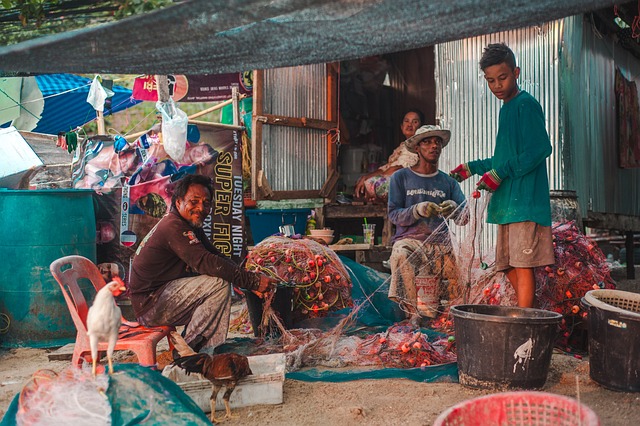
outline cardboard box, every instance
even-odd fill
[[[15,127],[11,126],[7,128],[0,128],[0,187],[14,189],[28,189],[30,178],[45,165],[42,161]]]
[[[230,407],[234,408],[265,404],[273,405],[283,403],[283,387],[285,375],[285,353],[253,356],[248,357],[250,367],[253,373],[238,383],[230,398]],[[176,366],[167,366],[163,372],[164,376],[169,378],[178,384],[206,414],[210,412],[210,398],[212,390],[211,382],[206,379],[202,380],[197,374],[187,375],[185,371]],[[218,394],[216,402],[216,410],[224,410],[224,404],[222,398],[226,388],[223,388]]]

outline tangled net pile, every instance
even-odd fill
[[[324,317],[329,312],[353,306],[351,298],[351,282],[347,272],[337,255],[331,250],[314,241],[306,239],[294,239],[278,236],[273,236],[265,239],[253,248],[248,254],[245,266],[247,270],[262,273],[277,279],[285,286],[293,287],[294,299],[292,320],[297,321],[306,318]]]
[[[615,285],[610,275],[610,268],[606,262],[606,258],[602,251],[593,240],[580,233],[574,222],[553,224],[553,232],[555,265],[542,268],[536,268],[537,298],[542,309],[551,310],[566,315],[580,314],[579,300],[589,291],[595,289],[614,289]]]
[[[470,218],[463,237],[457,236],[453,227],[449,229],[456,262],[458,289],[451,289],[444,279],[439,293],[444,300],[439,308],[439,316],[428,325],[444,335],[431,340],[415,326],[405,322],[391,326],[385,332],[358,336],[346,336],[343,331],[355,323],[360,309],[371,301],[371,293],[331,330],[326,332],[308,329],[286,330],[270,307],[271,295],[265,302],[264,317],[275,323],[280,331],[279,349],[286,351],[289,372],[303,367],[321,365],[331,367],[376,365],[401,368],[425,367],[455,361],[455,343],[452,337],[454,325],[449,315],[449,306],[460,304],[486,304],[512,306],[517,304],[514,291],[504,273],[495,271],[494,249],[483,249],[486,209],[491,197],[489,193],[479,198],[470,199],[467,204]],[[559,312],[567,316],[581,317],[584,313],[576,311],[579,299],[592,288],[614,288],[604,256],[594,242],[580,233],[573,223],[554,223],[552,230],[556,264],[545,268],[536,268],[536,293],[538,307]],[[265,267],[282,281],[302,283],[297,289],[296,307],[316,314],[306,302],[321,292],[326,299],[329,293],[334,295],[329,300],[335,301],[338,294],[351,303],[349,295],[329,286],[320,285],[316,291],[311,282],[311,272],[315,272],[314,282],[318,283],[319,270],[300,262],[300,259],[315,261],[316,253],[296,254],[296,263],[286,259],[292,252],[290,246],[283,245],[282,239],[267,239],[260,252],[250,255],[254,271]],[[388,291],[389,278],[372,293]],[[266,352],[278,350],[267,346],[262,349]],[[339,288],[348,291],[351,286]],[[341,278],[348,275],[342,270]],[[571,325],[563,321],[564,328]],[[325,252],[331,251],[318,245]],[[325,259],[334,259],[325,254]]]
[[[39,370],[35,372],[29,382],[25,385],[20,393],[16,421],[17,425],[106,425],[111,424],[111,407],[104,393],[110,383],[107,375],[98,375],[95,379],[88,369],[69,368],[58,374],[50,370]]]
[[[414,326],[404,323],[393,325],[383,332],[359,336],[353,335],[349,336],[343,335],[343,329],[353,320],[349,315],[333,329],[327,332],[316,329],[299,329],[287,330],[281,328],[282,334],[278,342],[271,345],[265,345],[259,353],[267,353],[283,351],[287,354],[287,371],[295,371],[306,366],[322,366],[334,368],[352,366],[381,366],[385,368],[424,368],[456,361],[454,340],[448,336],[437,337],[430,342],[429,337]]]
[[[560,223],[555,221],[552,226],[552,232],[555,260],[555,264],[550,266],[535,268],[537,307],[567,315],[574,315],[580,312],[579,301],[590,289],[610,289],[615,288],[605,256],[596,243],[579,231],[574,221]],[[493,263],[494,254],[484,254],[479,243],[482,225],[478,223],[473,213],[483,214],[490,197],[486,196],[481,200],[471,200],[472,219],[470,225],[478,231],[476,235],[473,231],[463,240],[459,242],[456,254],[460,273],[467,288],[462,297],[452,300],[452,304],[463,303],[504,305],[511,306],[516,305],[515,293],[505,275],[495,271]]]
[[[431,338],[415,326],[404,323],[392,326],[380,333],[348,335],[344,331],[356,322],[360,309],[368,304],[374,293],[388,291],[388,279],[349,312],[333,329],[326,331],[315,329],[286,329],[271,306],[275,293],[270,293],[265,297],[262,324],[273,323],[280,333],[277,342],[263,344],[259,353],[286,352],[288,371],[295,371],[303,367],[320,365],[328,367],[363,366],[382,366],[388,368],[422,368],[456,361],[454,342],[447,335]],[[292,240],[282,237],[270,237],[254,248],[247,258],[247,269],[266,273],[294,286],[295,297],[294,308],[307,317],[325,316],[332,310],[353,305],[350,294],[351,282],[347,286],[341,283],[349,276],[342,263],[333,251],[309,240]],[[328,300],[325,310],[314,310],[310,303],[317,303],[318,292],[323,295],[323,300]],[[339,266],[341,270],[327,270],[331,266]],[[342,302],[336,309],[336,300]],[[340,276],[340,280],[336,279],[336,274]]]

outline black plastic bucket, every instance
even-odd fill
[[[596,382],[608,389],[629,392],[640,392],[640,294],[615,290],[591,290],[581,300],[583,305],[588,312],[588,339],[590,370],[590,377]]]
[[[293,288],[284,287],[278,288],[276,293],[273,298],[271,306],[279,318],[286,329],[292,328],[293,294]],[[260,327],[263,315],[263,306],[264,300],[260,298],[250,291],[245,291],[246,300],[249,316],[251,322],[255,337],[264,337]]]
[[[534,389],[543,387],[547,377],[554,343],[562,315],[551,311],[513,307],[486,305],[458,305],[452,307],[450,311],[454,318],[459,374],[459,381],[462,385],[473,388],[489,389],[506,388]]]

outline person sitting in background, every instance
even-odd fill
[[[450,288],[455,289],[457,285],[455,265],[448,229],[444,222],[448,219],[453,219],[457,225],[467,224],[468,218],[464,196],[457,181],[438,169],[438,161],[443,148],[449,143],[450,131],[433,125],[426,125],[419,127],[413,136],[404,142],[408,151],[417,154],[418,160],[416,165],[399,170],[391,176],[389,188],[388,213],[389,219],[396,227],[395,233],[392,239],[392,253],[389,261],[392,275],[388,298],[397,302],[413,325],[420,325],[421,316],[435,317],[443,290],[440,285],[443,277],[448,279]]]
[[[275,287],[275,281],[268,276],[247,271],[219,252],[204,233],[203,225],[212,208],[213,189],[211,179],[203,175],[187,175],[176,184],[171,203],[171,209],[146,236],[138,248],[133,261],[129,285],[132,305],[139,323],[149,327],[165,325],[185,326],[184,339],[197,352],[203,349],[208,352],[225,342],[230,319],[231,293],[231,284],[263,294]]]
[[[369,202],[379,202],[386,203],[388,197],[389,183],[389,179],[392,174],[398,170],[415,165],[418,161],[418,155],[408,151],[404,143],[401,143],[393,152],[389,158],[387,164],[383,165],[376,170],[360,177],[356,183],[354,193],[355,198],[365,197]],[[401,127],[401,131],[404,137],[404,140],[409,139],[424,122],[424,113],[417,109],[411,109],[405,113]]]

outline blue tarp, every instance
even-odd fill
[[[405,319],[405,315],[399,308],[397,304],[388,299],[389,275],[364,266],[345,256],[339,256],[350,276],[352,283],[352,298],[355,306],[362,305],[356,316],[354,324],[344,329],[344,335],[367,335],[383,332],[395,324]],[[456,362],[450,363],[419,368],[391,368],[361,367],[343,368],[339,370],[324,368],[308,368],[286,373],[286,378],[304,381],[340,382],[364,379],[404,378],[420,382],[458,382],[458,368]],[[294,328],[312,328],[329,331],[351,312],[351,308],[347,308],[331,313],[325,317],[309,319],[294,324]],[[220,349],[221,352],[235,352],[249,355],[259,348],[263,342],[247,338],[229,339]],[[420,331],[428,336],[430,340],[443,337],[444,333],[424,328]]]
[[[33,131],[39,133],[56,134],[60,131],[67,131],[84,124],[96,118],[96,113],[92,106],[86,101],[92,79],[70,74],[36,75],[37,82],[44,97],[46,98],[42,117]],[[114,85],[112,89],[115,95],[111,98],[112,106],[110,110],[105,107],[104,116],[123,110],[140,103],[131,97],[132,91],[123,87]]]
[[[96,113],[92,106],[86,101],[92,79],[72,74],[49,74],[35,76],[36,81],[44,99],[44,108],[36,127],[30,131],[38,133],[55,134],[62,131],[66,132],[90,122],[96,118]],[[132,91],[121,86],[114,85],[112,89],[114,95],[111,99],[112,106],[109,110],[105,105],[104,116],[124,110],[141,102],[132,98]]]
[[[199,426],[209,425],[210,421],[194,401],[175,383],[158,372],[136,364],[117,364],[115,368],[115,374],[109,376],[109,386],[105,393],[111,407],[111,424],[115,426],[144,424],[146,426],[180,425]],[[13,426],[17,424],[18,407],[20,394],[18,393],[13,399],[4,416],[0,421],[0,426]],[[91,423],[88,418],[87,424]]]
[[[352,328],[357,333],[374,333],[383,331],[394,324],[403,320],[405,316],[396,303],[389,300],[387,296],[389,287],[389,274],[382,273],[360,264],[351,259],[344,256],[339,256],[348,271],[353,284],[352,291],[352,298],[355,306],[363,304],[358,313],[356,323]],[[440,365],[436,365],[422,368],[356,368],[336,370],[312,368],[287,373],[286,377],[290,379],[309,381],[339,382],[363,379],[374,379],[403,378],[421,382],[458,382],[458,373],[457,362]],[[350,312],[351,308],[338,311],[327,317],[318,319],[314,322],[310,321],[298,325],[327,329],[335,325]],[[422,332],[432,337],[443,337],[441,333],[428,329],[423,329]],[[344,331],[349,334],[349,330]]]

